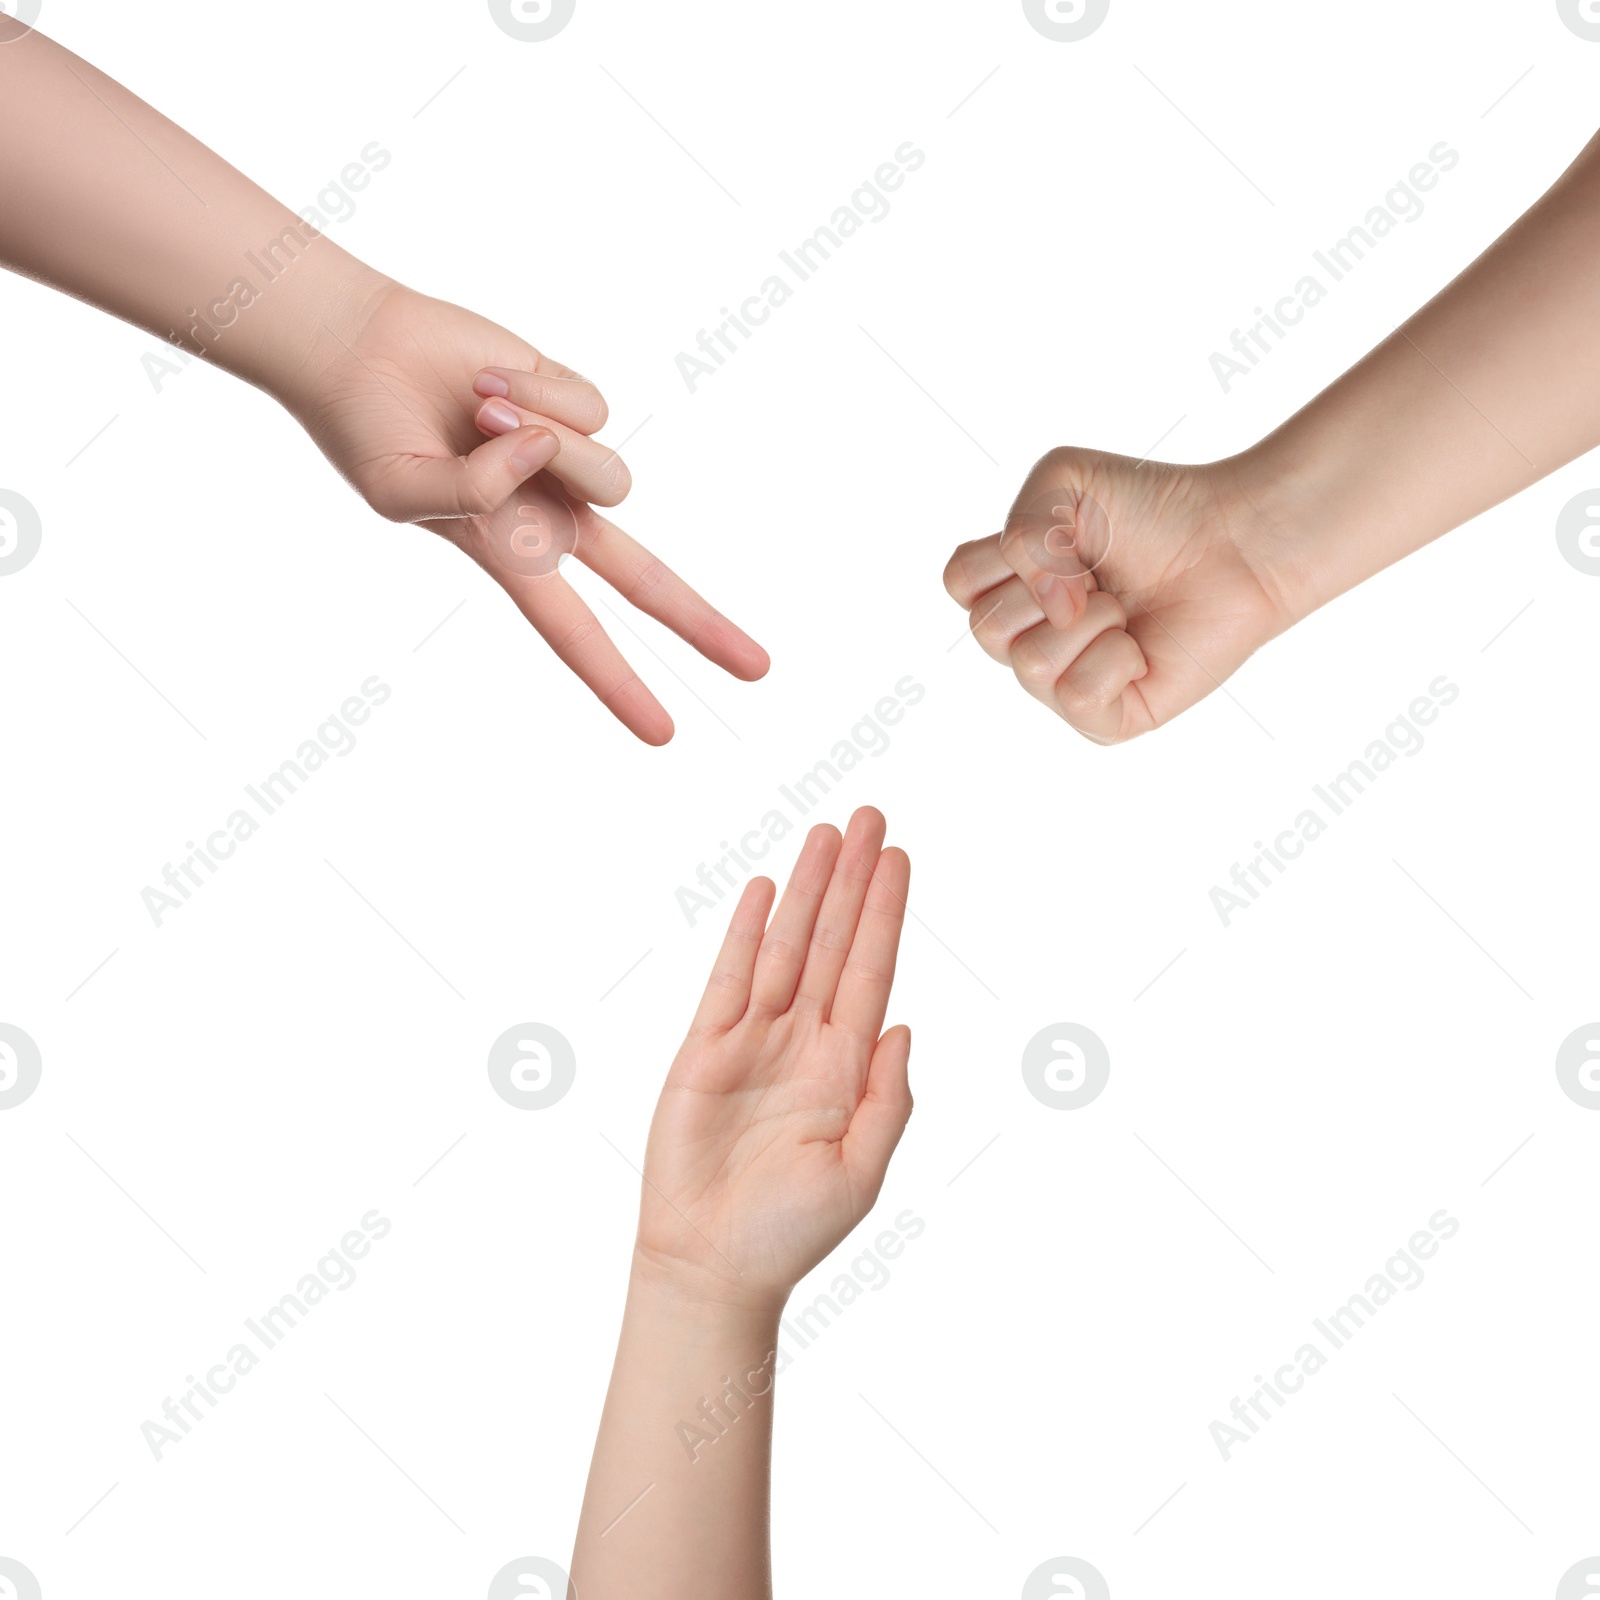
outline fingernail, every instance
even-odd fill
[[[1052,625],[1058,628],[1070,627],[1076,620],[1078,613],[1078,602],[1073,586],[1057,575],[1047,575],[1040,578],[1036,591],[1040,603]]]
[[[548,444],[555,437],[545,429],[535,429],[515,449],[510,458],[511,467],[518,472],[530,473],[546,464],[548,456]]]
[[[487,397],[507,397],[510,391],[507,381],[492,372],[484,371],[477,376],[473,385],[475,393]]]
[[[512,431],[521,425],[519,417],[510,405],[499,399],[491,399],[480,408],[478,414],[479,425],[487,430],[502,433]]]

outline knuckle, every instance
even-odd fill
[[[1103,703],[1103,698],[1096,684],[1070,672],[1057,681],[1056,696],[1063,713],[1071,721],[1088,717],[1100,709]]]
[[[616,505],[626,498],[632,487],[631,473],[619,457],[613,456],[601,469],[599,486],[600,492],[594,498],[595,503],[608,507]]]
[[[654,556],[631,578],[624,597],[632,604],[637,606],[657,589],[668,575],[668,570],[663,562]]]
[[[1036,464],[1034,471],[1048,473],[1059,478],[1069,476],[1078,464],[1079,453],[1073,446],[1057,445],[1046,451]]]
[[[792,942],[782,939],[769,938],[763,953],[768,964],[787,967],[800,961],[801,953]]]
[[[1031,690],[1046,689],[1055,681],[1056,669],[1054,664],[1030,635],[1023,635],[1012,648],[1011,660],[1014,672],[1023,685]]]
[[[888,982],[891,976],[889,972],[879,965],[858,956],[847,962],[845,971],[853,978],[868,986],[879,986]]]
[[[1009,629],[1004,615],[1004,601],[993,600],[976,603],[969,617],[969,626],[975,638],[988,653],[1004,658],[1009,646]]]
[[[959,548],[950,556],[943,573],[943,582],[946,592],[952,598],[960,601],[965,588],[965,558]]]
[[[459,509],[464,516],[486,516],[496,509],[499,503],[499,497],[487,480],[479,478],[470,478],[461,485],[459,492]]]
[[[637,674],[629,672],[600,696],[602,703],[609,708],[615,706],[623,697],[632,693],[637,689],[648,695],[648,691]],[[595,630],[603,633],[597,626]]]
[[[1106,631],[1125,629],[1128,620],[1126,611],[1119,599],[1103,589],[1096,587],[1090,589],[1087,600],[1086,614],[1098,623],[1103,622]],[[1093,582],[1093,574],[1088,581]]]
[[[589,615],[578,620],[567,629],[560,642],[563,652],[580,652],[602,632],[596,617]]]

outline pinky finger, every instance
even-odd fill
[[[1121,628],[1099,634],[1064,671],[1054,687],[1057,708],[1066,721],[1088,737],[1102,743],[1121,742],[1132,731],[1126,701],[1129,688],[1148,673],[1148,662],[1136,641]]]
[[[756,957],[776,893],[774,882],[762,876],[749,880],[733,913],[713,970],[691,1028],[691,1032],[724,1031],[739,1022],[748,1005]]]

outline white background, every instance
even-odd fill
[[[939,582],[951,546],[994,530],[1027,466],[1055,442],[1199,461],[1241,449],[1307,399],[1467,263],[1550,182],[1590,134],[1599,53],[1545,4],[1115,3],[1092,39],[1049,43],[1013,3],[788,7],[588,0],[553,42],[514,42],[479,4],[237,8],[47,3],[41,23],[298,208],[374,139],[394,155],[335,236],[388,273],[496,318],[602,383],[637,484],[620,520],[771,648],[770,678],[740,686],[647,621],[618,638],[679,720],[666,750],[635,744],[554,661],[500,593],[444,542],[372,516],[268,398],[198,363],[156,392],[140,363],[157,341],[30,282],[1,280],[0,482],[40,509],[43,550],[0,588],[5,824],[0,1016],[39,1042],[42,1086],[0,1121],[0,1554],[27,1563],[46,1594],[477,1594],[515,1556],[567,1560],[624,1287],[644,1129],[727,913],[688,926],[673,896],[908,674],[927,694],[814,816],[876,803],[914,859],[913,906],[891,1018],[912,1024],[918,1109],[874,1221],[915,1210],[926,1232],[784,1375],[776,1447],[775,1566],[787,1595],[1012,1594],[1049,1557],[1090,1560],[1118,1595],[1548,1594],[1596,1548],[1595,1159],[1600,1117],[1561,1094],[1552,1066],[1560,1040],[1596,1017],[1593,660],[1600,583],[1560,559],[1553,523],[1600,468],[1581,461],[1311,618],[1172,727],[1117,751],[1083,743],[975,648]],[[373,673],[393,688],[349,755],[330,764],[158,930],[139,896]],[[1443,139],[1461,163],[1261,366],[1224,396],[1207,359]],[[373,1207],[394,1224],[361,1267],[158,1465],[139,1430]],[[1460,698],[1261,900],[1224,930],[1207,894],[1443,673]],[[722,370],[689,393],[673,361],[908,139],[927,163]],[[1460,1233],[1228,1464],[1207,1431],[1443,1207]],[[574,1090],[549,1111],[515,1111],[489,1088],[489,1043],[530,1019],[561,1029],[579,1056]],[[1039,1105],[1018,1070],[1027,1039],[1061,1020],[1093,1028],[1111,1051],[1110,1087],[1080,1112]],[[766,863],[786,874],[799,830]]]

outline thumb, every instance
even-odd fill
[[[519,485],[549,465],[560,451],[560,441],[550,429],[528,425],[481,444],[465,456],[428,457],[415,455],[392,457],[383,463],[374,481],[362,488],[371,506],[389,520],[409,522],[488,515],[509,500]]]
[[[864,1096],[857,1107],[843,1141],[843,1157],[848,1170],[859,1185],[869,1189],[874,1202],[883,1183],[888,1163],[903,1133],[914,1107],[907,1074],[912,1036],[908,1027],[900,1024],[883,1034],[872,1053]]]
[[[1012,509],[1000,542],[1001,553],[1014,572],[1023,580],[1051,624],[1060,630],[1069,627],[1085,611],[1088,593],[1096,587],[1089,564],[1103,554],[1105,512],[1090,495],[1073,487],[1056,485],[1034,492]]]

